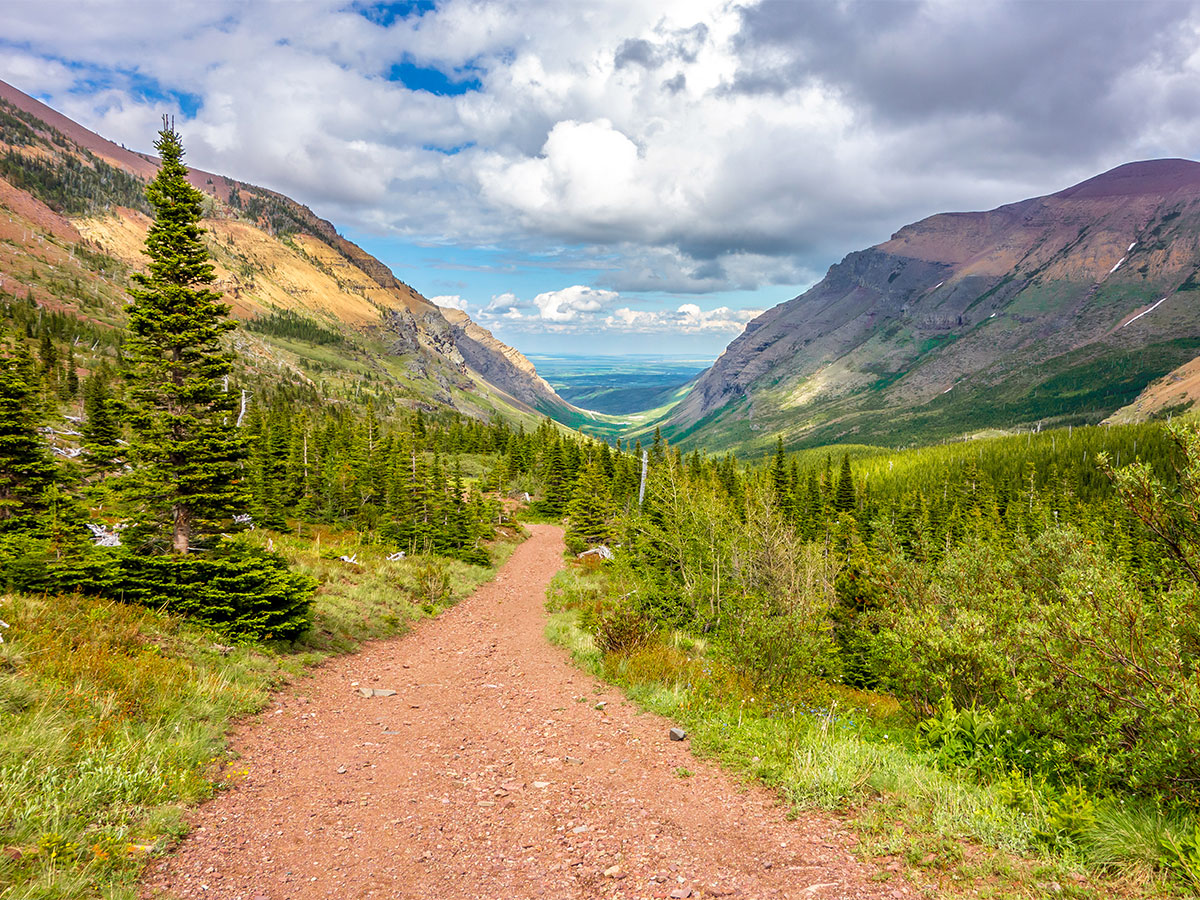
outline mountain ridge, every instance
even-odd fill
[[[1200,314],[1186,296],[1200,280],[1200,163],[1177,159],[1128,163],[1058,192],[978,212],[940,213],[905,226],[879,245],[850,253],[809,290],[753,319],[669,416],[663,433],[706,447],[763,446],[777,434],[794,446],[849,440],[895,442],[953,437],[984,427],[1037,427],[1038,423],[1099,421],[1131,403],[1152,382],[1200,354]]]
[[[487,392],[522,411],[564,419],[576,412],[531,367],[512,364],[512,350],[485,331],[489,340],[478,341],[461,322],[452,324],[434,304],[394,274],[389,267],[341,235],[333,224],[284,194],[191,166],[187,178],[208,199],[205,222],[217,269],[217,283],[238,318],[249,320],[278,308],[324,317],[382,341],[392,354],[410,356],[409,368],[418,379],[433,379],[435,403],[458,408],[451,387],[467,392],[472,381],[486,382]],[[157,158],[113,143],[1,80],[0,102],[25,115],[24,121],[6,115],[7,131],[0,131],[0,142],[11,155],[28,149],[30,120],[46,126],[36,134],[58,157],[72,157],[76,167],[100,168],[97,160],[144,183],[157,172]],[[60,214],[23,188],[0,178],[0,203],[24,206],[64,242],[84,241],[133,269],[142,265],[141,246],[150,220],[142,210],[109,202],[83,213]],[[127,204],[140,200],[126,192]]]

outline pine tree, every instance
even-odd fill
[[[841,469],[839,474],[834,501],[834,508],[840,512],[849,512],[855,509],[855,491],[848,453],[843,456]]]
[[[65,377],[60,387],[60,397],[65,400],[74,398],[78,395],[80,384],[73,351],[72,345],[68,343],[65,371]]]
[[[18,342],[15,351],[7,356],[8,347],[0,342],[0,532],[32,528],[35,515],[44,508],[43,494],[55,482],[56,468],[36,430],[36,416],[40,406],[35,385],[38,377],[31,357],[22,343]]]
[[[118,443],[120,436],[119,412],[120,404],[111,395],[106,371],[98,371],[89,376],[84,383],[84,409],[85,417],[81,427],[83,456],[90,474],[102,476],[116,468],[121,453]]]
[[[609,482],[599,461],[592,459],[582,468],[575,486],[573,497],[568,506],[570,525],[567,535],[569,544],[575,539],[580,544],[588,546],[607,543],[611,540],[613,531],[611,522],[614,512]]]
[[[151,262],[146,273],[133,274],[128,343],[135,410],[136,442],[134,446],[136,467],[129,489],[130,498],[140,509],[141,517],[132,533],[157,550],[167,543],[175,553],[185,554],[196,540],[220,531],[245,502],[238,476],[244,445],[233,424],[232,395],[223,390],[223,381],[231,370],[232,355],[221,350],[220,338],[235,325],[225,318],[229,308],[209,286],[215,278],[199,225],[202,195],[188,183],[180,137],[165,120],[156,145],[162,160],[160,170],[145,192],[156,216],[147,236],[145,251]]]

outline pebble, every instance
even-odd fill
[[[669,737],[671,741],[683,741],[687,735],[686,731],[680,727],[672,727],[669,732]]]

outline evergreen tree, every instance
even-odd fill
[[[84,383],[84,409],[85,417],[81,427],[83,456],[88,470],[94,475],[102,475],[115,469],[121,453],[118,443],[120,436],[119,412],[121,404],[111,396],[106,371],[91,374]]]
[[[199,225],[202,195],[188,183],[180,137],[165,120],[156,145],[162,160],[160,170],[145,192],[156,216],[146,239],[149,271],[133,274],[128,343],[135,410],[135,471],[129,485],[129,495],[142,514],[133,533],[156,550],[168,544],[175,553],[186,554],[197,539],[219,532],[245,501],[237,469],[245,450],[233,424],[231,394],[223,390],[223,381],[231,370],[232,355],[221,350],[220,338],[235,326],[225,318],[229,308],[209,286],[215,278]]]
[[[611,522],[614,512],[609,483],[600,460],[593,459],[588,462],[580,472],[568,510],[570,525],[567,535],[568,544],[591,545],[605,544],[611,540],[613,531]]]
[[[35,385],[37,377],[32,359],[23,344],[18,342],[11,356],[4,353],[10,349],[0,342],[0,532],[32,528],[35,515],[44,508],[44,493],[55,482],[56,468],[36,430],[36,416],[40,406]]]
[[[849,512],[855,509],[855,491],[848,453],[845,452],[837,484],[834,500],[834,508],[839,512]]]
[[[67,350],[65,377],[62,386],[62,399],[71,399],[78,395],[80,383],[76,366],[72,345],[68,343]]]

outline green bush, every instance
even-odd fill
[[[281,556],[256,548],[231,542],[212,555],[122,556],[119,561],[121,577],[116,593],[119,599],[167,609],[205,624],[233,639],[258,640],[291,640],[300,636],[311,625],[311,601],[316,585],[313,579],[290,570]]]
[[[632,651],[648,643],[655,633],[654,625],[637,609],[627,604],[621,604],[600,614],[594,619],[593,632],[596,646],[604,653],[620,653]]]
[[[989,709],[988,730],[995,766],[1015,765],[1066,784],[1078,782],[1095,791],[1118,789],[1195,803],[1200,797],[1200,675],[1196,670],[1196,592],[1186,583],[1147,597],[1134,586],[1119,568],[1073,528],[1048,529],[1035,540],[1019,540],[1011,551],[976,540],[951,551],[933,571],[899,559],[890,577],[896,593],[870,655],[875,677],[911,705],[920,718],[936,718],[926,727],[932,733],[946,726],[953,709],[955,742],[967,733],[963,710]]]

